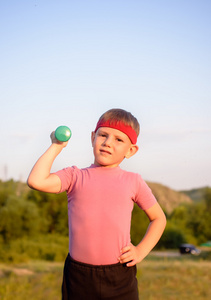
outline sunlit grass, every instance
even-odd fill
[[[31,299],[38,300],[49,299],[56,300],[61,298],[61,283],[62,279],[63,263],[51,263],[43,261],[44,262],[32,262],[27,264],[11,265],[7,266],[3,265],[0,266],[1,270],[0,287],[0,299],[5,300],[10,300],[14,299],[19,300]]]
[[[138,273],[139,287],[139,291],[141,299],[152,300],[162,300],[160,299],[176,300],[181,299],[186,300],[193,299],[202,300],[209,299],[211,292],[211,288],[210,284],[211,280],[211,262],[204,261],[174,260],[173,259],[169,260],[164,260],[158,261],[152,261],[146,260],[139,265]]]

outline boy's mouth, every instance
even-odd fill
[[[111,155],[111,152],[110,152],[106,150],[101,149],[100,151],[101,153],[105,153]]]

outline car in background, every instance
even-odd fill
[[[179,248],[181,254],[186,254],[199,255],[201,251],[194,246],[195,245],[189,244],[181,244]]]

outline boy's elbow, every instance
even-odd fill
[[[36,183],[30,175],[27,180],[27,184],[30,188],[35,189],[37,189],[37,187]]]
[[[32,188],[33,188],[33,183],[30,177],[30,175],[27,179],[27,182],[26,182],[29,187]]]
[[[162,221],[164,229],[165,229],[167,223],[167,219],[165,214],[163,211],[162,217]]]
[[[167,219],[165,214],[161,208],[159,214],[157,217],[157,219],[160,224],[160,227],[163,231],[165,228],[167,223]]]
[[[167,219],[165,215],[164,214],[164,219],[165,227],[167,223]]]

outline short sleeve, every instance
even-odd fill
[[[66,191],[68,193],[70,192],[74,183],[74,179],[75,177],[74,175],[75,167],[68,167],[54,173],[55,174],[60,178],[61,182],[61,188],[60,193]]]
[[[136,181],[137,179],[136,186],[136,195],[134,200],[137,204],[142,210],[146,210],[153,206],[153,205],[157,203],[157,201],[151,190],[147,184],[138,173],[137,176]]]

